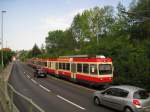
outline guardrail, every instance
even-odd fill
[[[12,103],[10,104],[15,103],[15,100],[13,99],[17,99],[16,102],[19,102],[18,104],[16,103],[17,105],[17,106],[21,112],[46,112],[42,109],[32,101],[33,100],[23,95],[14,89],[13,86],[8,83],[8,93],[10,97],[10,102]],[[10,106],[11,110],[14,110],[15,107],[12,105]],[[12,111],[10,112],[14,112],[16,111]]]
[[[0,72],[0,101],[3,108],[4,112],[46,112],[42,109],[32,101],[33,100],[23,95],[14,89],[13,86],[8,83],[8,79],[10,74],[11,74],[11,70],[13,69],[13,64],[10,64],[6,69]],[[17,104],[19,105],[14,105]]]
[[[12,69],[12,64],[11,64],[8,66],[3,70],[1,68],[0,75],[0,100],[3,110],[3,111],[7,112],[11,112],[9,98],[7,92],[7,83],[8,79],[7,81],[8,77],[9,73],[10,75],[10,71],[8,71]]]

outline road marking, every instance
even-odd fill
[[[75,84],[71,82],[64,80],[59,79],[54,77],[50,77],[48,78],[56,80],[67,84],[68,84],[72,86],[74,86],[78,88],[86,90],[91,92],[95,92],[96,90],[88,88],[89,87],[85,87],[82,85]]]
[[[57,97],[73,105],[83,110],[84,110],[86,109],[70,101],[59,95],[57,95]]]
[[[37,84],[37,82],[35,80],[31,79],[33,83]]]
[[[45,87],[41,85],[39,85],[39,86],[48,92],[51,92],[51,90],[50,90]]]
[[[30,76],[28,75],[27,76],[30,80]]]

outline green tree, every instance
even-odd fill
[[[57,56],[61,55],[65,53],[69,54],[66,52],[70,52],[70,50],[75,50],[76,48],[76,44],[77,46],[76,40],[73,36],[72,34],[72,30],[68,29],[70,30],[62,31],[59,30],[55,31],[49,32],[48,37],[46,37],[46,49],[49,55],[50,54],[56,56]]]
[[[138,2],[132,2],[132,4],[130,10],[131,14],[130,12],[130,19],[133,20],[131,19],[135,20],[135,25],[134,23],[131,29],[130,28],[131,32],[131,38],[137,40],[142,40],[146,38],[150,38],[150,6],[149,8],[150,4],[150,1],[148,0],[138,0]]]
[[[12,49],[7,48],[3,48],[3,61],[4,67],[12,60],[12,56],[16,55],[14,54],[16,53],[11,50]],[[1,63],[2,60],[1,59],[1,49],[0,52],[0,70],[2,66],[1,65],[2,61]]]
[[[32,51],[31,49],[28,53],[28,57],[32,58],[30,57],[36,57],[41,54],[41,51],[37,45],[35,44],[32,49]]]
[[[115,19],[114,24],[112,24],[110,36],[111,34],[114,38],[114,36],[119,37],[123,35],[125,37],[131,38],[130,37],[129,33],[130,35],[130,29],[129,18],[127,14],[126,14],[122,12],[126,12],[126,10],[124,6],[120,3],[118,3],[117,10],[117,15],[113,18]]]
[[[90,33],[89,23],[88,20],[90,15],[90,11],[86,10],[80,15],[81,14],[77,14],[74,18],[72,23],[71,28],[73,34],[73,38],[75,38],[77,45],[77,49],[81,49],[91,37],[89,36],[91,36]]]

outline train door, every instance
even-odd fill
[[[55,64],[55,75],[59,76],[58,75],[59,63],[57,61]]]
[[[51,62],[49,61],[47,61],[47,67],[50,68],[51,68]]]
[[[59,69],[59,65],[56,61],[55,66],[56,70]]]
[[[51,64],[51,68],[53,69],[57,69],[56,68],[55,62],[52,62]]]
[[[75,63],[71,63],[71,73],[72,71],[71,77],[72,79],[76,79],[76,64]]]

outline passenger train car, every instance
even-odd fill
[[[52,74],[56,76],[57,77],[62,77],[68,79],[72,81],[78,82],[87,83],[94,85],[103,85],[109,83],[111,83],[113,80],[113,67],[112,60],[111,58],[97,57],[99,58],[79,57],[60,57],[62,58],[48,59],[37,59],[39,58],[29,60],[28,64],[34,68],[40,68],[47,73],[52,75]]]

